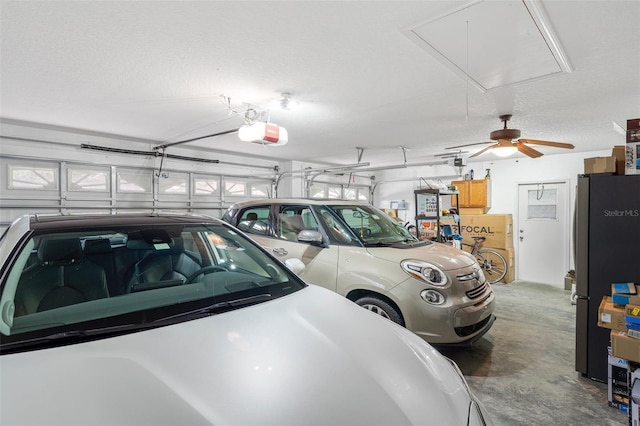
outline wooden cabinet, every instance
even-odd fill
[[[480,180],[473,180],[453,181],[451,184],[457,187],[459,194],[458,200],[460,208],[483,208],[487,209],[491,207],[490,179],[482,179]]]

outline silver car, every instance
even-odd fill
[[[211,218],[177,215],[114,215],[97,217],[21,217],[10,226],[0,239],[1,284],[0,309],[0,424],[97,424],[120,425],[144,424],[333,425],[382,424],[485,425],[492,423],[474,398],[456,365],[408,330],[360,308],[332,291],[306,284],[279,261],[228,224]]]
[[[419,241],[395,220],[380,210],[364,202],[298,199],[268,199],[237,203],[228,209],[222,218],[247,233],[260,244],[281,260],[298,260],[306,266],[301,276],[308,282],[321,285],[380,315],[408,328],[430,343],[453,345],[470,344],[489,330],[495,319],[494,313],[495,295],[473,256],[454,247],[429,241]]]

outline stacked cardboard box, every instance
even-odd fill
[[[629,426],[640,426],[640,364],[633,362],[629,362],[628,387],[630,396],[629,419]]]
[[[453,228],[454,232],[460,234],[464,239],[464,243],[473,244],[473,237],[485,237],[484,247],[494,249],[500,253],[505,259],[507,263],[507,274],[502,282],[507,283],[512,282],[515,278],[515,264],[513,242],[513,220],[511,214],[486,214],[470,215],[464,214],[460,216],[460,228],[456,224]]]
[[[630,175],[640,174],[640,119],[627,120],[627,131],[625,159],[625,174]]]
[[[598,326],[610,329],[611,344],[608,355],[608,405],[617,408],[622,411],[629,412],[630,418],[633,408],[631,387],[629,378],[631,371],[630,366],[635,362],[640,362],[640,286],[633,283],[612,283],[611,288],[611,296],[603,297],[598,310]]]
[[[640,285],[632,283],[614,283],[612,286],[612,297],[605,296],[600,305],[598,313],[598,326],[610,329],[611,347],[613,356],[619,358],[640,363]]]
[[[616,157],[612,156],[606,157],[600,157],[584,158],[584,174],[614,174],[616,171]]]
[[[640,174],[640,129],[636,129],[638,142],[634,143],[629,143],[625,146],[614,146],[612,150],[612,155],[607,157],[594,157],[584,159],[584,174],[613,174],[617,175],[634,174]]]
[[[613,356],[609,353],[608,358],[608,405],[625,412],[629,411],[630,400],[629,383],[629,363],[627,360]],[[611,347],[608,351],[611,352]]]

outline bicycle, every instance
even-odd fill
[[[486,238],[487,237],[473,237],[474,241],[474,244],[470,244],[461,242],[462,245],[470,248],[469,252],[475,257],[479,265],[482,269],[486,279],[491,284],[497,283],[503,279],[507,272],[507,264],[505,258],[498,252],[489,248],[483,248],[483,244]]]

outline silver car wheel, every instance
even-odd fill
[[[361,305],[362,307],[375,313],[387,319],[391,319],[387,313],[384,310],[377,306],[370,304],[364,304],[366,305]]]
[[[386,301],[377,296],[372,295],[368,295],[355,300],[355,303],[364,308],[382,317],[397,323],[403,326],[405,325],[401,314],[397,308]]]

